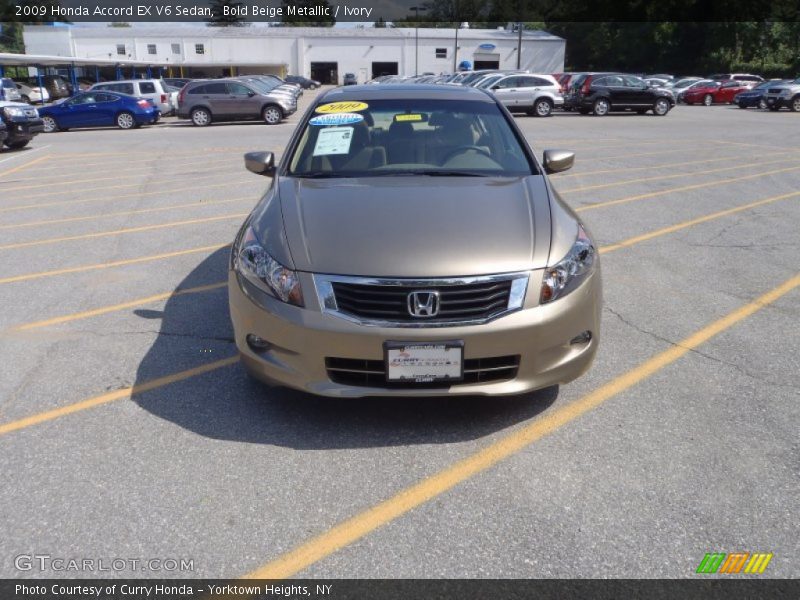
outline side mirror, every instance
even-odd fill
[[[244,155],[245,166],[247,170],[253,173],[264,176],[274,176],[275,171],[274,156],[273,152],[249,152]]]
[[[543,164],[546,174],[552,174],[562,172],[568,170],[574,165],[575,153],[571,151],[563,150],[545,150],[543,156]]]
[[[499,85],[492,86],[491,90],[496,90],[501,89]]]
[[[249,91],[247,95],[252,98],[253,97],[256,95],[255,92],[251,91]]]

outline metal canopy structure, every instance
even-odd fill
[[[167,66],[167,62],[158,62],[135,60],[122,60],[95,58],[82,58],[66,56],[20,54],[8,53],[0,53],[0,77],[4,76],[4,68],[8,66],[29,67],[37,67],[38,87],[42,87],[41,67],[68,67],[71,81],[74,90],[78,90],[77,78],[74,67],[95,67],[96,71],[101,67],[115,67],[117,80],[123,78],[123,68],[132,68],[134,73],[137,67],[144,69],[148,78],[152,76],[151,71],[153,67],[163,68]]]

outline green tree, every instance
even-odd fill
[[[236,0],[211,0],[209,6],[212,12],[212,16],[206,20],[207,26],[214,27],[247,26],[251,24],[242,16],[237,16],[237,11],[243,6],[243,2]],[[226,9],[228,9],[228,13],[226,17]]]

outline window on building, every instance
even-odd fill
[[[203,55],[204,53],[204,44],[195,44],[195,53],[199,55]]]
[[[447,58],[447,48],[436,48],[435,52],[436,56],[436,58]]]
[[[118,56],[119,55],[125,55],[126,53],[126,49],[125,44],[117,44],[116,48]]]
[[[172,53],[175,54],[180,54],[180,44],[176,43],[172,43],[174,44],[171,44]]]
[[[157,52],[156,48],[156,44],[148,44],[147,47],[148,54],[153,55],[155,55]]]

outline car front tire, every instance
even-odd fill
[[[45,133],[50,133],[57,132],[59,129],[58,125],[54,118],[50,116],[44,116],[42,119]]]
[[[653,108],[653,113],[657,116],[663,116],[667,115],[670,109],[670,104],[668,100],[664,98],[660,98],[655,101]]]
[[[713,98],[710,94],[706,94],[703,99],[703,104],[706,106],[711,106],[713,103]]]
[[[532,110],[529,114],[533,114],[537,117],[547,117],[551,116],[553,108],[552,103],[547,99],[543,98],[537,100],[534,104]]]
[[[800,112],[800,95],[794,97],[792,101],[791,100],[790,109],[794,112]]]
[[[759,100],[758,104],[758,108],[762,110],[766,109],[768,107],[766,102],[763,98]]]
[[[29,142],[29,140],[21,140],[23,141],[9,142],[5,142],[6,146],[11,149],[20,149],[26,147]]]
[[[190,117],[193,125],[200,127],[204,127],[210,125],[212,121],[211,113],[207,110],[203,108],[197,108],[192,111]]]
[[[270,105],[265,107],[262,112],[262,118],[267,125],[274,125],[279,124],[283,117],[283,113],[279,107],[274,105]]]

